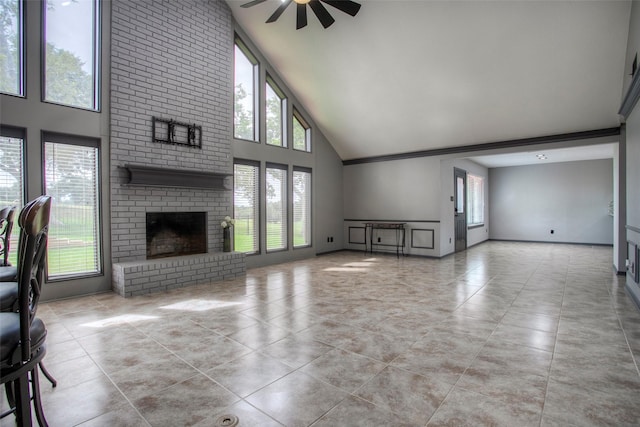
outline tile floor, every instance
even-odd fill
[[[624,278],[612,274],[612,248],[583,246],[489,242],[441,260],[344,252],[248,271],[246,277],[154,295],[124,299],[112,293],[42,304],[38,312],[49,328],[46,366],[60,383],[54,390],[41,376],[45,414],[51,426],[215,426],[222,414],[236,415],[241,426],[537,426],[640,425],[640,314],[624,291]],[[14,424],[10,418],[3,419],[2,426]]]

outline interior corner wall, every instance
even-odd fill
[[[585,161],[499,168],[492,168],[489,172],[491,185],[489,193],[490,227],[490,239],[503,240],[579,243],[613,245],[613,218],[609,213],[609,206],[613,198],[613,159]]]
[[[312,220],[314,225],[314,245],[316,254],[326,253],[344,249],[343,223],[344,207],[342,194],[343,184],[343,164],[337,153],[321,132],[316,132],[314,137],[315,165],[313,176],[314,188],[313,193],[314,207]]]

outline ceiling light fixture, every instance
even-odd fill
[[[307,3],[325,29],[333,24],[335,20],[322,3],[327,4],[339,10],[352,16],[356,15],[360,9],[360,4],[350,0],[282,0],[281,4],[267,20],[266,23],[270,23],[274,22],[281,16],[284,11],[292,2],[296,4],[296,29],[300,29],[307,26]],[[240,6],[244,8],[248,8],[265,2],[267,0],[253,0]]]

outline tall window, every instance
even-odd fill
[[[294,168],[293,173],[293,243],[294,247],[302,247],[311,245],[311,170],[300,168]]]
[[[48,0],[43,2],[44,12],[44,33],[45,37],[44,56],[45,68],[44,99],[47,101],[80,108],[95,110],[99,110],[99,54],[100,50],[99,25],[99,9],[98,0],[81,0],[77,1],[61,0]]]
[[[484,179],[483,177],[467,174],[467,218],[468,226],[471,226],[484,224]]]
[[[266,169],[266,241],[266,245],[267,251],[281,250],[287,248],[287,166],[269,164]]]
[[[52,196],[52,207],[48,248],[48,276],[52,278],[64,276],[97,273],[101,271],[99,212],[99,181],[98,166],[99,162],[98,143],[91,140],[54,135],[45,135],[45,194]]]
[[[286,140],[284,130],[286,128],[284,120],[286,108],[286,99],[283,93],[267,75],[266,86],[266,143],[270,145],[286,147]]]
[[[259,203],[259,176],[260,168],[258,162],[244,162],[236,160],[234,164],[234,217],[236,221],[234,228],[234,250],[239,252],[250,253],[255,253],[259,252],[259,222],[260,216]]]
[[[258,140],[257,111],[257,96],[258,62],[242,42],[236,38],[234,54],[234,120],[234,138],[256,141]]]
[[[311,151],[311,133],[309,125],[307,123],[298,112],[294,110],[293,121],[293,149],[298,150],[309,152]]]
[[[24,204],[24,187],[23,189],[24,177],[23,139],[17,135],[3,129],[0,138],[0,207],[13,206],[17,207],[14,219],[17,225],[18,213]],[[10,240],[9,262],[13,265],[17,265],[17,258],[18,240],[19,234],[17,226],[14,227]]]
[[[23,0],[1,0],[0,6],[0,92],[20,96],[24,95],[23,82],[23,55],[24,51],[23,44]]]

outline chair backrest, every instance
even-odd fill
[[[6,207],[0,210],[0,265],[6,266],[9,265],[8,256],[9,258],[11,232],[13,227],[13,220],[16,207],[12,206],[10,207]]]
[[[35,316],[44,278],[44,271],[51,204],[51,196],[40,196],[27,204],[20,212],[18,223],[20,230],[20,236],[18,252],[18,284],[19,288],[18,297],[19,302],[22,360],[29,360],[31,347],[30,340],[30,326]]]

